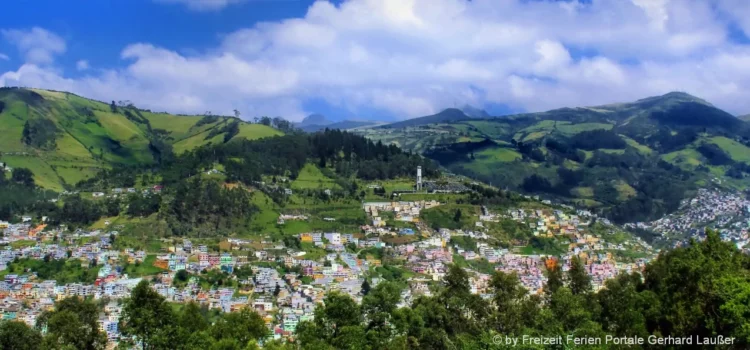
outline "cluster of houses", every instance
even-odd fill
[[[388,224],[385,219],[381,217],[381,212],[389,212],[394,214],[394,220],[406,222],[419,222],[419,216],[422,209],[429,209],[440,205],[441,203],[433,200],[427,201],[423,201],[409,202],[405,201],[393,202],[367,202],[363,203],[363,209],[371,217],[371,225],[374,227],[384,227]]]
[[[99,191],[92,192],[92,198],[100,198],[107,197],[116,198],[119,196],[126,194],[134,194],[139,192],[138,189],[130,187],[132,188],[114,188],[109,191],[109,196],[107,193]],[[140,192],[145,195],[153,193],[160,193],[163,189],[163,185],[153,185],[155,186],[144,188]]]
[[[642,222],[627,224],[627,226],[653,231],[665,237],[670,237],[674,235],[682,236],[684,240],[676,241],[676,245],[684,242],[691,238],[701,239],[704,235],[704,229],[709,228],[718,230],[723,240],[734,242],[739,249],[750,249],[750,201],[743,194],[717,191],[705,189],[699,189],[696,196],[691,199],[683,200],[680,209],[676,212],[651,222]]]
[[[479,222],[494,222],[510,219],[528,224],[535,236],[569,239],[568,252],[557,260],[541,255],[522,255],[490,244],[493,239],[485,229],[470,231],[442,229],[435,231],[422,225],[419,219],[421,210],[441,205],[436,201],[410,202],[367,202],[362,205],[372,222],[361,227],[361,233],[309,232],[296,235],[303,248],[288,247],[281,242],[226,239],[215,248],[185,240],[156,252],[129,249],[114,250],[111,240],[118,232],[84,231],[68,234],[28,224],[0,223],[5,247],[0,253],[0,270],[4,270],[18,258],[43,259],[79,259],[83,266],[97,266],[97,277],[93,283],[71,283],[63,285],[41,279],[32,271],[6,273],[0,288],[0,310],[4,319],[16,319],[33,324],[40,313],[54,306],[54,301],[71,296],[89,296],[109,299],[100,318],[100,326],[114,344],[119,337],[118,326],[121,302],[141,279],[130,277],[122,267],[127,263],[148,264],[158,268],[158,272],[144,277],[154,282],[150,286],[170,302],[181,303],[193,301],[228,312],[250,308],[260,313],[268,327],[268,338],[279,339],[293,336],[299,323],[313,319],[315,306],[331,291],[342,292],[361,302],[363,282],[367,279],[372,287],[382,280],[368,272],[383,265],[381,259],[366,252],[361,255],[355,252],[376,248],[390,259],[389,265],[403,270],[409,287],[402,291],[399,306],[409,305],[417,295],[432,295],[432,286],[444,277],[448,266],[460,257],[471,266],[474,261],[485,260],[494,270],[517,273],[523,285],[532,293],[539,293],[546,282],[545,265],[554,260],[567,270],[574,255],[583,258],[596,288],[621,271],[639,271],[645,263],[645,258],[629,263],[616,262],[609,250],[626,249],[621,245],[605,242],[586,230],[595,216],[581,210],[574,215],[558,210],[510,210],[502,214],[494,214],[483,207]],[[385,244],[381,237],[394,233],[394,229],[386,225],[384,216],[403,222],[416,224],[419,230],[430,231],[417,241],[404,244]],[[473,293],[482,294],[489,292],[490,275],[475,270],[471,275],[470,286]],[[202,275],[209,271],[221,271],[232,283],[207,287]],[[476,241],[476,248],[459,247],[450,242],[457,237],[464,237]],[[178,272],[184,270],[192,274],[186,282],[176,283]],[[279,221],[308,219],[303,215],[286,215],[279,216]],[[396,232],[400,235],[414,235],[414,229],[400,227]],[[10,245],[17,241],[33,242],[28,245]]]

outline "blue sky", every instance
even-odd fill
[[[333,119],[363,119],[396,120],[431,114],[449,107],[468,105],[484,108],[494,115],[627,101],[677,90],[697,95],[735,114],[750,113],[750,99],[746,98],[750,82],[750,2],[742,0],[597,0],[575,1],[519,0],[376,0],[316,1],[296,0],[248,0],[18,1],[6,3],[0,29],[0,86],[27,86],[70,91],[99,100],[127,99],[144,108],[182,113],[229,113],[236,108],[247,118],[268,114],[298,120],[311,113],[322,113]]]
[[[84,58],[92,65],[103,68],[123,67],[125,63],[120,58],[121,49],[132,43],[146,42],[188,55],[192,55],[215,46],[222,36],[252,25],[260,21],[276,21],[291,17],[302,17],[314,0],[269,0],[241,2],[232,6],[231,10],[192,10],[179,3],[160,2],[143,0],[123,1],[96,1],[74,0],[69,1],[40,0],[36,1],[11,1],[4,5],[2,29],[41,27],[56,34],[67,41],[67,53],[60,57],[58,63],[71,69],[71,75],[76,76],[76,62]],[[14,60],[0,60],[0,69],[14,69],[22,58],[10,41],[4,39],[0,44],[0,50]]]

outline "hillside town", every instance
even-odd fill
[[[750,200],[743,194],[704,189],[699,189],[695,198],[683,200],[678,211],[651,222],[642,222],[627,224],[626,227],[648,230],[656,233],[666,240],[672,240],[674,245],[682,245],[692,238],[701,240],[705,235],[705,228],[718,230],[723,240],[732,242],[740,249],[750,249]]]
[[[490,214],[485,208],[481,219],[491,222],[500,216],[528,224],[536,236],[567,236],[570,241],[567,252],[558,259],[544,254],[522,254],[488,244],[492,238],[480,229],[473,231],[442,229],[424,234],[391,227],[381,218],[384,212],[398,222],[418,222],[421,210],[440,206],[437,201],[373,202],[363,204],[363,208],[370,216],[372,225],[363,226],[363,233],[311,232],[297,235],[298,244],[326,252],[313,258],[307,251],[281,242],[225,239],[215,249],[186,240],[167,244],[158,251],[114,249],[118,231],[82,230],[63,235],[61,230],[24,223],[16,224],[2,223],[4,250],[0,251],[0,311],[3,319],[22,321],[32,326],[40,314],[53,307],[55,301],[71,296],[90,297],[107,302],[99,320],[100,328],[114,344],[119,338],[118,323],[123,301],[142,278],[152,281],[151,287],[172,303],[195,302],[227,312],[249,307],[261,314],[268,328],[268,340],[292,337],[299,322],[313,319],[315,306],[331,291],[340,291],[360,302],[363,296],[362,287],[366,280],[372,288],[385,278],[374,272],[384,267],[384,258],[392,268],[397,268],[408,286],[401,294],[400,305],[408,305],[418,295],[430,295],[445,273],[448,265],[460,259],[467,263],[466,268],[472,271],[471,290],[478,295],[486,293],[490,270],[474,269],[473,263],[483,261],[492,270],[517,273],[523,285],[531,293],[540,293],[545,281],[545,265],[553,261],[567,270],[573,256],[584,257],[595,288],[601,288],[603,281],[623,271],[628,272],[641,270],[648,259],[619,263],[607,249],[625,249],[621,246],[602,242],[583,231],[590,219],[585,212],[570,216],[559,211],[511,210],[501,215]],[[78,261],[81,269],[96,275],[83,277],[90,282],[45,279],[29,269],[17,268],[23,261],[55,261],[59,260]],[[390,244],[381,239],[392,235],[422,236],[420,240],[405,244]],[[466,249],[451,242],[456,236],[477,241],[476,249]],[[305,219],[294,215],[284,215],[281,220]]]
[[[621,228],[587,210],[579,210],[546,202],[543,209],[520,207],[496,211],[483,205],[472,229],[431,228],[423,224],[422,211],[444,205],[437,200],[362,202],[362,209],[368,217],[359,233],[305,232],[295,235],[293,242],[228,238],[216,244],[195,243],[189,239],[166,240],[155,249],[115,248],[119,233],[116,226],[101,230],[79,230],[63,234],[63,228],[48,227],[43,217],[39,225],[25,217],[18,223],[1,222],[0,255],[0,311],[4,320],[19,320],[33,326],[41,313],[54,307],[55,301],[74,296],[102,300],[105,304],[99,320],[100,328],[113,345],[120,339],[119,320],[124,300],[141,280],[148,280],[155,291],[171,303],[195,302],[226,313],[250,307],[261,315],[268,329],[267,340],[293,337],[298,323],[314,319],[314,310],[329,292],[338,291],[360,302],[368,289],[385,280],[402,279],[406,287],[401,293],[399,305],[407,306],[420,295],[432,296],[451,264],[457,264],[470,272],[470,288],[472,293],[488,297],[491,274],[496,271],[516,274],[524,288],[531,294],[541,294],[547,280],[546,271],[550,266],[560,266],[563,272],[568,271],[575,256],[582,260],[596,290],[603,288],[605,281],[622,273],[641,272],[657,251],[639,237],[629,235],[624,240]],[[675,232],[689,232],[697,236],[701,224],[719,228],[723,238],[746,246],[750,202],[740,196],[701,190],[696,198],[685,202],[680,212],[650,223],[638,223],[630,227],[655,230],[665,235]],[[556,252],[547,252],[526,242],[514,241],[517,246],[499,247],[490,227],[509,222],[517,223],[531,238],[552,242]],[[55,262],[64,269],[76,270],[77,274],[61,280],[36,271],[34,262]],[[276,224],[310,220],[305,213],[279,214]],[[91,195],[114,196],[134,192],[126,188]],[[154,186],[146,192],[157,192],[162,189]]]

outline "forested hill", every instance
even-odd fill
[[[406,153],[397,147],[376,143],[356,135],[338,130],[328,130],[311,134],[298,133],[255,140],[242,139],[216,145],[205,145],[156,164],[140,166],[119,166],[109,170],[104,170],[92,177],[77,184],[75,190],[89,195],[76,194],[64,196],[61,204],[41,200],[44,194],[34,190],[34,179],[26,168],[14,168],[11,179],[0,181],[0,193],[7,194],[21,193],[26,195],[9,195],[0,200],[0,219],[7,220],[28,213],[49,217],[48,223],[68,225],[72,227],[89,225],[106,216],[151,217],[153,225],[152,230],[159,228],[162,234],[184,235],[195,231],[213,235],[225,235],[236,229],[247,230],[247,226],[261,208],[252,201],[251,194],[258,190],[278,206],[284,206],[290,199],[289,188],[276,185],[276,178],[294,181],[306,166],[316,166],[328,174],[327,178],[333,181],[327,194],[322,188],[316,194],[323,198],[341,198],[360,199],[363,195],[357,184],[358,180],[392,179],[412,175],[417,167],[421,166],[425,177],[439,177],[438,168],[433,162],[420,156]],[[110,193],[114,189],[120,189],[123,195],[100,200],[92,199],[91,193],[102,192]],[[134,192],[123,192],[131,187]],[[156,185],[159,191],[150,191]],[[263,206],[272,206],[266,201]]]
[[[162,163],[173,156],[206,144],[220,144],[239,139],[254,139],[282,134],[291,128],[291,123],[280,119],[262,118],[261,123],[251,124],[234,117],[215,116],[208,113],[203,116],[188,116],[158,113],[138,108],[128,101],[105,103],[84,98],[70,93],[36,89],[14,88],[0,88],[0,161],[11,167],[21,167],[31,169],[37,184],[45,188],[60,191],[96,174],[100,170],[122,165],[130,166]]]
[[[742,190],[750,185],[750,124],[696,97],[679,91],[631,102],[589,107],[563,108],[550,111],[486,119],[443,120],[424,125],[392,125],[391,129],[375,128],[357,131],[368,138],[398,145],[405,149],[425,154],[450,170],[497,186],[552,197],[597,210],[620,222],[639,221],[656,218],[677,208],[680,202],[699,187],[716,186]]]

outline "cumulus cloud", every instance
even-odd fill
[[[147,43],[134,43],[124,48],[121,55],[127,64],[123,68],[72,79],[57,70],[32,62],[0,76],[0,85],[23,85],[62,89],[104,100],[129,99],[146,108],[194,113],[209,110],[226,113],[238,108],[245,116],[280,115],[297,121],[310,112],[302,108],[308,99],[322,99],[335,106],[345,108],[362,117],[363,110],[380,110],[399,118],[427,115],[455,105],[505,104],[526,111],[626,101],[676,90],[690,92],[734,113],[749,113],[750,104],[741,94],[750,88],[750,46],[730,40],[729,27],[744,19],[727,16],[726,8],[746,5],[725,0],[718,7],[701,0],[651,0],[572,2],[509,0],[350,0],[337,5],[322,0],[312,4],[304,17],[256,24],[222,36],[216,46],[195,55],[186,55]]]
[[[42,28],[35,27],[29,30],[23,30],[13,29],[0,31],[4,38],[16,46],[21,54],[24,55],[26,62],[37,64],[48,64],[54,62],[54,56],[64,53],[66,50],[66,44],[64,40],[56,34]]]
[[[245,0],[155,0],[156,2],[167,3],[175,3],[184,5],[188,7],[188,9],[195,11],[215,11],[220,10],[232,4],[247,1]]]

